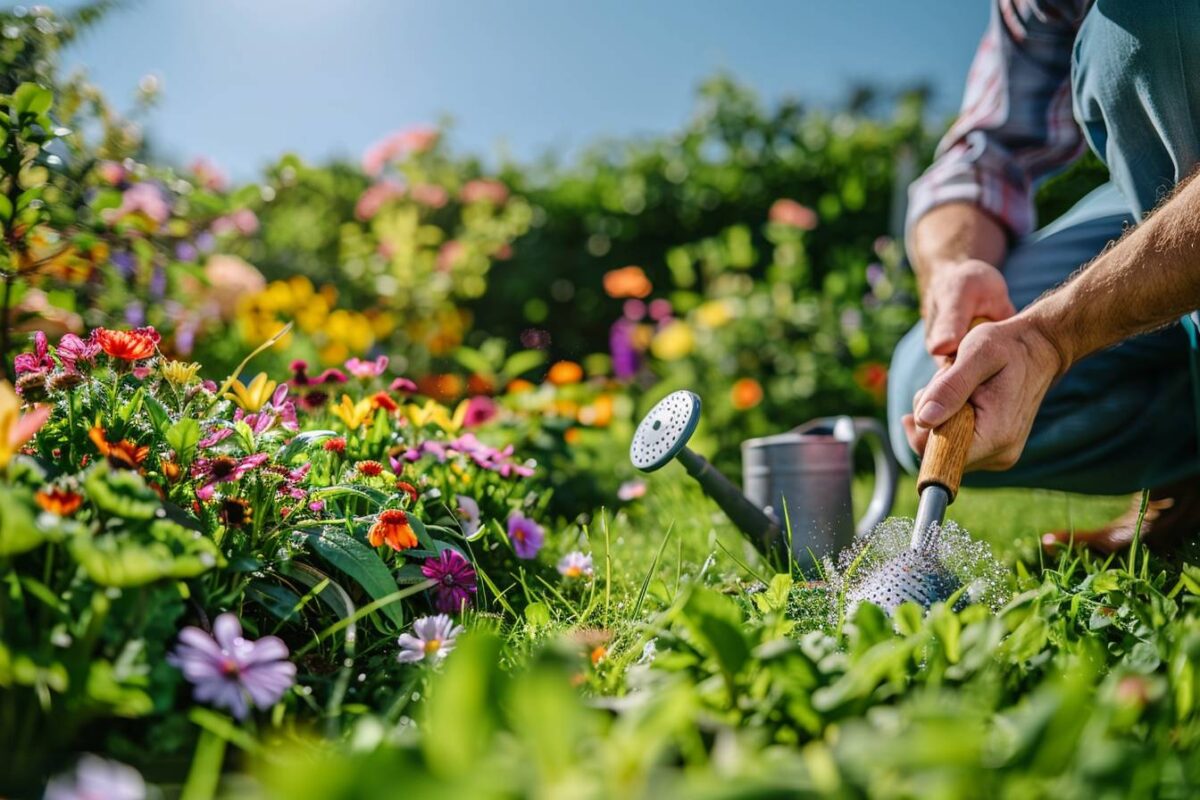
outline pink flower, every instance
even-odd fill
[[[383,181],[374,184],[366,189],[356,203],[355,214],[358,219],[365,221],[372,219],[387,202],[394,199],[398,199],[404,196],[404,188],[393,181]]]
[[[508,188],[502,182],[492,179],[476,179],[467,182],[463,187],[460,194],[461,201],[467,204],[479,202],[486,202],[496,206],[504,204],[509,196]]]
[[[211,160],[202,156],[193,160],[190,166],[190,170],[196,178],[198,183],[203,187],[210,190],[220,192],[225,190],[229,184],[228,178],[222,170]]]
[[[72,333],[68,333],[61,338],[57,346],[56,353],[65,370],[71,373],[78,371],[79,361],[89,364],[93,363],[100,350],[100,346],[94,341],[90,339],[83,339]]]
[[[460,242],[456,240],[451,240],[444,243],[440,248],[437,257],[436,266],[439,271],[448,272],[458,265],[466,253],[466,247]]]
[[[268,459],[268,455],[259,453],[239,460],[230,456],[219,456],[211,458],[199,458],[192,464],[192,477],[204,481],[196,491],[196,497],[204,502],[211,499],[214,493],[216,484],[237,482],[250,471],[264,464]]]
[[[170,207],[162,190],[154,183],[144,182],[135,184],[124,191],[119,208],[104,211],[105,221],[112,223],[134,214],[141,214],[155,224],[162,225],[170,216]]]
[[[816,227],[818,220],[816,213],[811,209],[791,199],[784,198],[775,201],[770,208],[768,218],[770,222],[784,225],[803,230],[811,230]]]
[[[259,222],[256,214],[250,209],[242,208],[214,220],[211,225],[211,232],[215,235],[221,235],[236,233],[246,236],[254,234],[259,228]]]
[[[411,187],[410,194],[415,203],[434,209],[439,209],[445,206],[449,198],[447,189],[435,184],[419,184]]]
[[[370,176],[379,175],[388,164],[406,155],[426,152],[436,144],[441,134],[436,128],[424,126],[417,126],[395,132],[370,146],[364,153],[362,160],[362,170]]]
[[[14,370],[17,375],[53,369],[55,365],[53,359],[49,356],[47,338],[44,332],[38,330],[34,335],[34,352],[21,353],[14,358]]]
[[[119,184],[125,180],[128,174],[126,170],[120,163],[110,160],[100,161],[97,167],[97,173],[102,180],[109,184],[114,186]]]
[[[644,496],[647,488],[646,482],[641,480],[636,479],[628,481],[622,483],[618,489],[617,494],[618,499],[624,502],[628,502]]]
[[[468,400],[463,423],[466,428],[477,427],[490,421],[498,415],[498,405],[493,399],[484,395],[475,395]]]
[[[438,557],[426,559],[421,569],[424,577],[438,581],[432,590],[436,610],[443,613],[458,613],[471,603],[471,597],[477,592],[476,572],[468,561],[457,551],[447,548],[440,553]]]
[[[354,377],[365,380],[382,375],[390,361],[387,355],[381,355],[373,361],[368,361],[354,357],[345,362],[346,370]]]
[[[397,377],[390,385],[391,391],[400,392],[407,394],[412,394],[418,392],[418,387],[416,383],[410,379],[403,377]]]

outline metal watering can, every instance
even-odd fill
[[[699,421],[701,402],[696,394],[682,389],[665,397],[640,422],[630,445],[632,465],[645,472],[655,471],[676,458],[762,554],[784,560],[789,557],[806,566],[825,555],[839,552],[858,536],[867,535],[889,515],[894,501],[899,471],[883,426],[876,419],[844,417],[818,418],[785,433],[742,442],[743,492],[704,459],[686,446]],[[861,439],[869,442],[874,458],[875,482],[872,498],[862,520],[854,522],[851,495],[854,447]]]

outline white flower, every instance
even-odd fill
[[[456,626],[447,614],[417,618],[413,623],[411,634],[402,634],[397,641],[401,649],[397,656],[398,661],[405,663],[417,662],[428,658],[434,661],[441,661],[453,650],[456,638],[465,629],[460,625]]]
[[[568,578],[575,579],[593,576],[593,559],[591,555],[577,551],[573,551],[565,555],[557,564],[557,569],[560,574]]]
[[[90,800],[97,797],[106,800],[145,800],[147,793],[145,782],[137,770],[119,762],[107,760],[91,754],[86,754],[79,761],[73,773],[58,775],[51,779],[45,789],[44,800]]]
[[[458,505],[457,514],[462,521],[463,533],[470,538],[481,528],[481,513],[478,504],[472,497],[457,494],[456,499]]]

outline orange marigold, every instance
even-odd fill
[[[116,330],[97,328],[92,331],[92,339],[110,357],[131,361],[148,358],[154,355],[161,337],[153,327],[146,326],[132,330]]]
[[[606,293],[612,298],[646,298],[653,290],[653,285],[641,267],[632,265],[606,272],[603,278],[603,285]]]
[[[35,500],[39,507],[47,512],[61,517],[70,516],[81,507],[84,498],[75,492],[58,487],[53,487],[49,490],[41,489],[35,495]]]
[[[389,509],[380,513],[376,521],[369,530],[368,540],[372,547],[377,547],[385,543],[396,551],[403,551],[416,547],[418,543],[415,533],[408,521],[407,513],[398,509]]]

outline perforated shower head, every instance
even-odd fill
[[[684,449],[699,422],[701,403],[699,396],[687,390],[680,390],[667,395],[655,405],[637,427],[630,446],[630,459],[635,467],[645,472],[652,472],[666,465]]]
[[[903,603],[911,601],[926,609],[937,603],[947,601],[959,588],[961,583],[940,561],[933,551],[908,549],[877,567],[847,591],[847,608],[850,613],[863,601],[873,603],[891,614]]]

